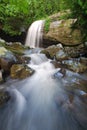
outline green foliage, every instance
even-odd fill
[[[77,27],[81,29],[83,37],[83,41],[87,41],[87,0],[72,0],[72,6],[71,10],[72,12],[72,16],[75,18],[77,18]]]
[[[26,0],[25,1],[21,0],[14,0],[16,1],[12,0],[1,0],[0,3],[0,22],[1,22],[3,26],[3,30],[7,33],[11,34],[12,35],[20,34],[20,30],[21,26],[26,26],[27,22],[26,17],[27,19],[29,12],[28,14],[29,10],[28,1]]]
[[[66,10],[70,8],[71,8],[72,4],[72,0],[59,0],[59,6],[60,10]]]

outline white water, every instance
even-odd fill
[[[42,54],[36,53],[38,54],[32,54],[28,56],[32,58],[31,59],[30,63],[33,65],[38,65],[49,60],[47,58],[45,55],[46,54]]]
[[[26,46],[30,46],[32,48],[39,47],[42,42],[43,31],[44,21],[45,20],[39,20],[34,22],[33,22],[28,30],[28,31],[25,44]]]
[[[4,106],[0,107],[0,130],[86,130],[87,126],[87,111],[86,105],[82,102],[78,96],[74,94],[74,92],[69,91],[71,92],[65,90],[61,79],[55,78],[53,77],[54,73],[58,71],[54,67],[43,55],[34,54],[33,56],[32,62],[27,66],[31,66],[35,71],[35,73],[30,77],[26,79],[21,81],[17,81],[17,82],[8,87],[10,85],[7,85],[7,91],[10,93],[11,97],[10,101],[6,104]],[[73,93],[74,95],[73,103],[70,103],[69,99],[69,95],[72,95]],[[38,63],[34,62],[33,61],[37,56],[39,58],[36,58]],[[45,59],[42,61],[41,63],[41,59]]]

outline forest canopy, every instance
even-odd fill
[[[58,12],[63,10],[70,9],[71,11],[71,17],[73,18],[77,18],[77,27],[81,28],[82,33],[84,33],[84,39],[87,40],[87,35],[86,37],[87,31],[87,12],[87,0],[49,0],[30,0],[0,0],[0,22],[3,26],[3,30],[8,33],[12,35],[20,34],[20,30],[19,32],[21,26],[26,27],[27,27],[34,21],[40,19],[44,19],[50,15]]]

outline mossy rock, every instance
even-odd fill
[[[29,67],[26,65],[15,64],[11,67],[11,71],[10,74],[11,78],[16,79],[24,79],[30,76],[34,73],[34,70]]]

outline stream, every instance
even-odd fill
[[[52,60],[48,58],[43,54],[39,53],[39,48],[38,51],[30,54],[26,54],[31,58],[31,61],[26,65],[32,68],[35,72],[31,76],[26,78],[27,79],[20,80],[16,79],[12,80],[12,79],[8,80],[6,83],[1,85],[0,88],[3,88],[5,95],[3,98],[5,98],[9,97],[8,101],[4,104],[5,105],[0,106],[0,130],[87,130],[87,97],[87,93],[84,89],[80,89],[87,85],[87,76],[79,74],[67,69],[59,67],[55,68],[55,66],[52,62]],[[37,45],[32,43],[31,48],[32,47],[37,47],[38,42]],[[27,42],[26,45],[28,45]]]

